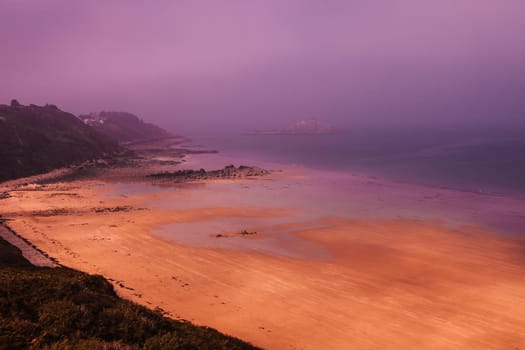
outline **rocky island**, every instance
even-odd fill
[[[265,135],[311,135],[328,134],[332,134],[344,132],[344,130],[336,128],[329,124],[325,122],[320,121],[316,119],[308,119],[302,120],[290,124],[285,128],[265,130],[259,130],[250,134]]]

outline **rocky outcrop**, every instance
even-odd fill
[[[270,173],[269,171],[258,167],[250,166],[243,166],[235,167],[234,165],[230,165],[218,170],[206,171],[205,169],[195,170],[181,170],[173,172],[164,172],[147,175],[151,178],[164,179],[168,179],[180,182],[184,181],[209,179],[232,178],[244,178],[257,177],[267,175]]]

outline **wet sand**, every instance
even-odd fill
[[[0,224],[0,238],[1,238],[19,249],[26,260],[28,260],[32,265],[42,267],[57,267],[58,265],[51,259],[45,255],[35,247],[31,245],[3,224]]]
[[[401,349],[414,348],[437,349],[525,349],[525,320],[524,241],[515,236],[497,234],[491,229],[429,218],[416,219],[392,215],[377,219],[359,212],[348,215],[324,215],[305,221],[299,204],[291,200],[276,201],[274,196],[252,198],[253,206],[235,199],[254,193],[285,184],[284,177],[299,182],[309,180],[303,173],[286,173],[267,180],[213,182],[170,190],[123,193],[118,185],[97,181],[75,181],[65,184],[20,187],[1,202],[1,215],[11,219],[10,227],[64,265],[92,273],[102,274],[114,284],[119,294],[152,308],[160,307],[171,316],[209,326],[269,349]],[[162,230],[178,223],[180,227],[207,230],[201,237],[206,244],[194,244]],[[243,237],[230,225],[214,226],[229,219],[243,223],[254,221],[255,236]],[[501,199],[486,209],[504,207],[517,215],[522,215],[522,203]],[[280,235],[287,238],[292,255],[270,249]],[[226,230],[230,236],[218,238],[211,234],[217,230]],[[370,212],[380,203],[382,199],[367,206]],[[365,193],[356,194],[356,200],[368,198]],[[453,194],[440,192],[445,198]]]

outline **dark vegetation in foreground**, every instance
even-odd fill
[[[54,268],[33,267],[21,254],[19,250],[0,238],[0,349],[169,349],[256,349],[251,345],[208,328],[195,326],[188,322],[172,320],[163,316],[161,312],[153,311],[118,297],[110,283],[101,276],[90,275],[64,267]]]

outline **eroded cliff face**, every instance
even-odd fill
[[[10,105],[0,105],[0,181],[45,172],[52,169],[108,155],[119,150],[117,142],[85,124],[72,114],[63,111],[53,105],[38,106],[34,105],[24,106],[13,100]]]

